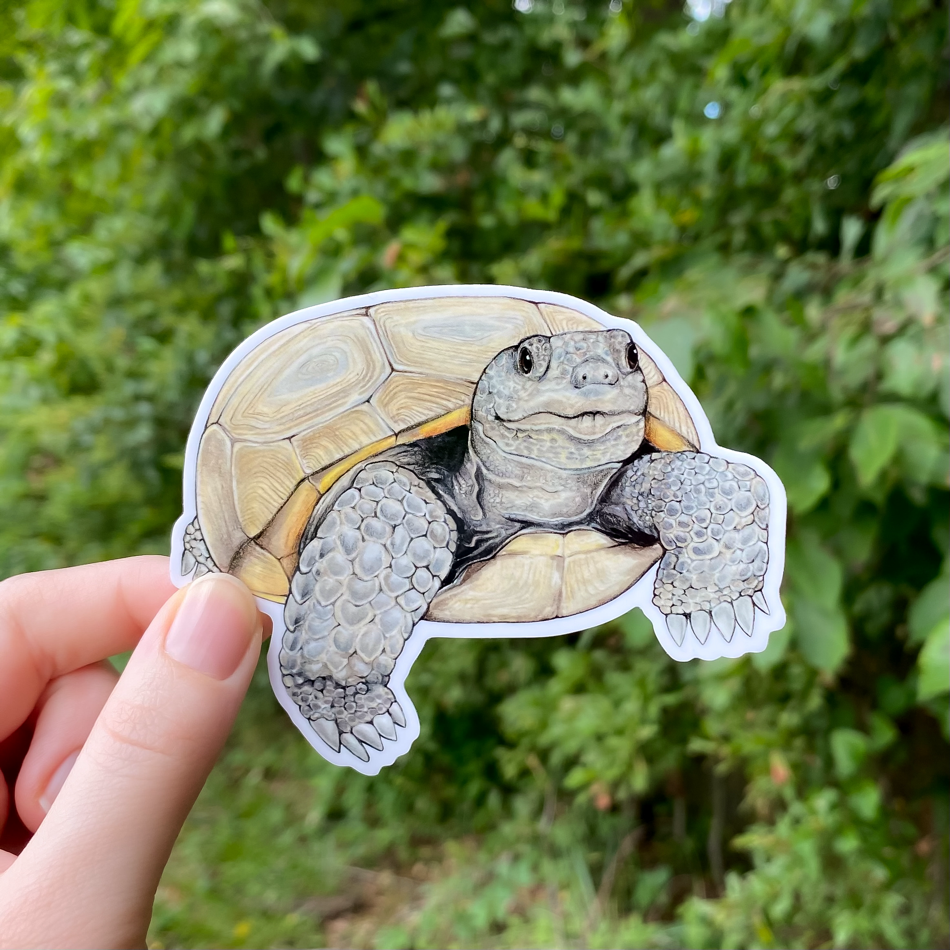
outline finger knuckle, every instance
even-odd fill
[[[162,696],[151,690],[146,690],[143,697],[137,696],[125,697],[113,695],[99,722],[105,741],[99,744],[101,754],[115,767],[121,768],[125,765],[138,765],[149,759],[169,759],[178,755],[190,745],[189,736],[183,734],[173,712],[174,702],[162,702]]]

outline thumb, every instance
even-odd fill
[[[173,844],[229,732],[256,665],[262,634],[261,619],[249,590],[228,574],[209,574],[173,596],[150,624],[102,711],[60,793],[33,839],[2,880],[4,904],[13,899],[24,934],[6,933],[3,940],[30,946],[143,946],[157,885]]]

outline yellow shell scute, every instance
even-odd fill
[[[281,565],[288,579],[292,579],[293,575],[297,568],[299,561],[299,553],[295,551],[280,559]]]
[[[531,622],[555,617],[563,576],[563,559],[549,554],[517,554],[504,557],[501,551],[495,558],[469,569],[463,582],[440,592],[433,601],[425,619],[451,622]]]
[[[370,312],[378,327],[391,362],[395,369],[428,376],[435,374],[475,383],[490,360],[501,350],[530,335],[548,332],[537,306],[533,302],[507,297],[447,297],[399,301],[376,305]]]
[[[248,541],[237,554],[231,564],[229,572],[243,581],[252,592],[262,598],[278,602],[283,601],[289,592],[289,581],[280,561],[253,541]]]
[[[272,353],[288,346],[292,346],[294,338],[306,332],[310,321],[287,328],[261,342],[249,353],[244,356],[226,379],[215,400],[209,415],[209,424],[219,421],[221,414],[233,395],[241,388],[250,372],[262,364],[268,362]],[[368,312],[365,307],[334,314],[332,320],[352,317],[366,317]]]
[[[568,616],[588,610],[614,599],[638,581],[663,554],[659,545],[644,548],[614,541],[594,530],[580,529],[562,535],[548,532],[527,533],[513,538],[492,559],[468,568],[459,584],[440,592],[430,607],[425,619],[447,622],[527,622]]]
[[[692,450],[697,448],[677,432],[655,417],[648,412],[645,419],[644,436],[647,442],[662,451],[676,452]]]
[[[291,555],[296,556],[299,541],[320,496],[316,488],[309,479],[304,479],[296,488],[258,539],[263,548],[281,560]]]
[[[340,416],[328,422],[312,425],[296,436],[291,441],[306,472],[311,473],[319,471],[356,452],[367,445],[381,441],[394,434],[393,429],[370,404],[364,404],[343,412]]]
[[[538,306],[550,334],[556,334],[565,332],[590,330],[594,331],[603,330],[604,326],[592,318],[574,309],[555,304],[541,303]]]
[[[312,477],[319,492],[323,494],[342,476],[360,462],[393,446],[396,442],[395,436],[391,436],[370,444],[345,458],[329,469]]]
[[[240,376],[220,415],[220,424],[236,439],[266,443],[293,437],[306,428],[332,420],[346,410],[366,401],[389,374],[390,367],[372,321],[364,316],[318,319],[276,334],[267,359],[257,361],[248,369],[239,366],[232,375]]]
[[[615,546],[617,542],[612,541],[596,530],[588,529],[577,529],[564,535],[564,555],[569,558],[581,554],[601,550],[607,547]]]
[[[634,585],[662,555],[662,549],[657,545],[646,547],[613,542],[598,534],[596,540],[584,538],[584,549],[565,557],[564,578],[558,610],[558,616],[568,616],[592,609],[615,598]],[[574,534],[588,535],[597,533],[583,531]]]
[[[268,524],[306,474],[290,442],[283,441],[264,445],[252,443],[238,443],[234,445],[232,467],[234,483],[241,488],[235,492],[236,505],[241,524],[248,537],[254,537]]]
[[[466,426],[470,423],[471,415],[470,405],[466,405],[414,428],[405,430],[397,435],[397,444],[406,444],[423,438],[427,438],[444,433],[458,427]]]
[[[695,448],[699,446],[699,436],[687,409],[681,398],[673,389],[668,382],[664,381],[648,388],[648,414],[666,425],[684,439],[687,448]],[[650,439],[648,440],[659,448],[665,448]],[[670,448],[669,451],[677,451],[681,449]]]
[[[239,517],[233,489],[234,482],[232,467],[232,443],[225,431],[218,425],[211,425],[205,431],[199,445],[196,465],[199,476],[197,487],[197,514],[204,538],[212,558],[221,570],[226,570],[236,550],[247,538]]]
[[[468,405],[471,400],[474,387],[471,383],[435,377],[395,372],[372,398],[372,405],[394,430],[399,431],[417,426]]]
[[[641,347],[639,350],[639,364],[648,388],[654,387],[664,382],[664,377],[654,361]]]

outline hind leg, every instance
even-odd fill
[[[387,683],[415,623],[422,618],[453,564],[457,533],[453,519],[425,482],[411,471],[389,462],[371,462],[363,467],[323,519],[311,541],[303,548],[284,611],[285,631],[278,660],[287,692],[322,740],[336,752],[342,747],[366,762],[374,750],[383,750],[383,740],[395,740],[406,719]]]
[[[185,528],[183,539],[183,551],[181,563],[181,572],[184,577],[194,571],[194,580],[204,574],[219,571],[212,558],[203,536],[197,517]]]

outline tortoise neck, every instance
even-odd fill
[[[481,512],[499,512],[507,521],[550,526],[554,528],[583,524],[589,517],[606,485],[621,466],[619,462],[586,469],[571,469],[559,468],[540,461],[506,452],[484,434],[480,425],[476,422],[471,426],[467,456],[458,476],[460,496],[476,499]]]

